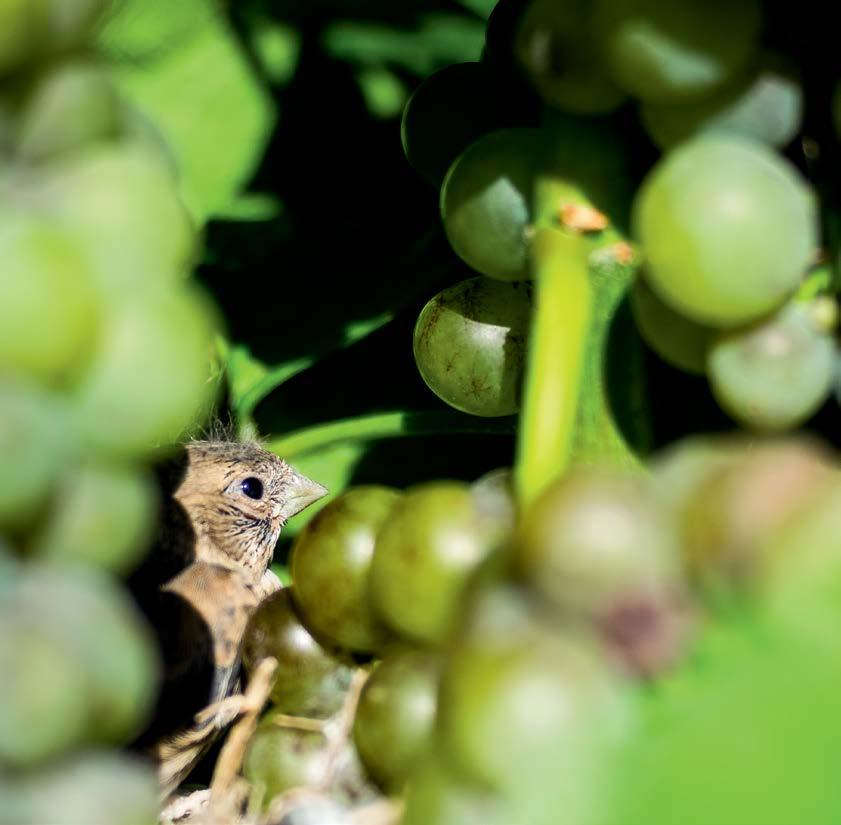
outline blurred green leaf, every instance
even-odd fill
[[[398,67],[424,77],[449,64],[479,59],[484,42],[484,28],[481,21],[450,14],[431,14],[423,17],[415,30],[399,30],[389,26],[351,21],[337,22],[327,28],[324,35],[325,48],[335,57],[364,66],[377,66],[386,65]]]
[[[458,0],[459,4],[484,18],[488,17],[497,3],[497,0]]]
[[[224,209],[244,186],[260,160],[276,117],[273,105],[242,52],[235,35],[213,0],[124,0],[104,27],[98,43],[114,66],[117,82],[128,98],[153,118],[174,152],[182,177],[182,193],[197,222],[203,223],[208,217]]]
[[[837,782],[841,765],[838,743],[841,738],[841,650],[836,633],[833,644],[812,637],[784,623],[761,616],[732,615],[708,628],[691,660],[674,676],[650,688],[646,722],[624,754],[616,774],[616,794],[603,825],[793,825],[833,825],[841,820],[841,785]]]
[[[408,91],[405,85],[395,73],[383,68],[369,68],[360,70],[357,74],[357,81],[364,96],[369,113],[374,117],[384,119],[393,118],[400,115],[408,96]]]

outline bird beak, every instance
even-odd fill
[[[325,487],[299,473],[290,467],[290,478],[286,485],[287,492],[277,514],[285,521],[302,511],[311,504],[327,495],[328,491]]]

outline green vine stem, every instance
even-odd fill
[[[530,346],[523,403],[518,432],[518,448],[515,481],[520,508],[525,510],[546,486],[564,471],[571,453],[580,390],[581,376],[591,308],[591,293],[587,268],[588,244],[580,237],[556,228],[544,227],[536,230],[532,243],[532,264],[535,286],[535,312],[530,333]]]
[[[269,450],[284,458],[289,458],[318,450],[339,442],[373,440],[400,437],[448,434],[490,434],[511,435],[514,431],[514,422],[512,418],[482,419],[460,413],[447,411],[443,412],[387,412],[327,422],[288,433],[272,440],[266,445]]]

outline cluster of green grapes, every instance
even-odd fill
[[[822,762],[841,715],[819,683],[839,671],[838,597],[841,568],[838,457],[807,440],[698,438],[654,459],[645,473],[563,466],[532,500],[501,470],[469,486],[440,480],[399,492],[377,487],[351,489],[326,506],[296,538],[290,559],[291,585],[256,612],[244,650],[247,667],[272,654],[281,664],[271,710],[260,724],[246,758],[246,776],[280,807],[303,786],[317,788],[336,804],[331,821],[341,822],[360,763],[368,779],[402,803],[402,825],[620,824],[645,822],[781,822],[780,811],[817,811],[816,822],[841,815],[841,799]],[[764,49],[760,2],[502,0],[490,17],[483,60],[446,69],[424,81],[407,104],[401,132],[408,162],[440,192],[440,213],[451,248],[477,275],[442,291],[423,308],[414,331],[414,354],[422,378],[448,405],[478,416],[517,413],[529,359],[544,357],[532,334],[580,317],[565,307],[581,294],[563,287],[582,259],[593,275],[607,255],[617,263],[641,262],[628,296],[641,335],[662,358],[683,370],[705,373],[722,407],[752,430],[777,431],[796,427],[823,405],[837,377],[835,275],[817,265],[823,202],[781,150],[800,135],[804,99],[831,122],[831,98],[805,90],[784,57]],[[564,385],[566,363],[543,360],[558,378],[542,387],[548,396]],[[366,681],[355,704],[353,667],[368,659]],[[352,738],[333,735],[352,714]],[[780,672],[793,662],[809,684]]]
[[[742,610],[794,635],[800,645],[838,608],[833,595],[841,581],[841,481],[836,457],[812,442],[793,439],[765,442],[695,437],[655,459],[646,478],[605,469],[577,469],[549,487],[517,523],[508,470],[496,471],[474,483],[430,482],[401,492],[378,486],[351,488],[316,515],[294,542],[290,562],[292,584],[266,601],[250,621],[243,658],[249,670],[269,654],[281,663],[271,705],[249,746],[244,772],[269,803],[282,804],[305,787],[319,791],[333,805],[331,823],[371,796],[360,791],[359,770],[384,792],[403,802],[403,825],[472,825],[476,823],[556,823],[560,810],[569,823],[632,823],[638,810],[659,810],[659,763],[637,765],[630,796],[623,760],[632,761],[640,740],[668,735],[668,728],[647,730],[639,699],[683,673],[711,672],[699,650],[722,617],[732,623]],[[357,705],[348,706],[354,667],[369,671]],[[703,808],[717,788],[699,784],[684,805]],[[352,735],[337,742],[332,726],[343,711],[352,715]],[[738,783],[752,766],[736,765]],[[774,793],[761,783],[761,796]]]
[[[134,568],[148,545],[158,501],[148,467],[152,458],[207,412],[211,398],[213,309],[187,278],[196,248],[196,232],[181,202],[170,158],[154,129],[117,94],[107,69],[88,46],[94,28],[107,12],[108,0],[0,0],[0,458],[0,768],[0,822],[145,823],[156,821],[157,791],[153,770],[122,757],[113,747],[131,740],[146,723],[157,691],[158,663],[156,648],[119,579]]]
[[[690,373],[706,374],[717,402],[739,423],[758,431],[782,431],[799,426],[829,398],[838,374],[837,309],[827,268],[821,268],[821,219],[828,207],[782,150],[801,138],[804,107],[826,128],[831,147],[806,138],[806,150],[836,156],[841,140],[837,120],[841,81],[834,92],[803,87],[791,56],[769,50],[761,40],[762,9],[759,0],[711,5],[700,1],[600,0],[596,3],[509,0],[499,3],[489,21],[485,53],[481,62],[452,66],[427,79],[408,102],[402,125],[404,152],[414,168],[440,191],[441,219],[453,250],[482,277],[446,289],[422,310],[415,333],[415,355],[420,374],[435,393],[455,408],[477,415],[504,415],[517,411],[531,310],[530,291],[518,282],[539,277],[532,248],[537,229],[548,225],[589,236],[597,246],[633,237],[639,270],[629,298],[641,337],[667,363]]]

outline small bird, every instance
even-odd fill
[[[129,585],[157,633],[164,662],[164,682],[152,726],[140,741],[158,761],[161,789],[165,796],[183,780],[235,715],[224,702],[237,688],[241,644],[248,619],[259,603],[282,585],[269,567],[275,546],[285,521],[328,493],[324,487],[299,473],[255,442],[197,441],[186,444],[180,457],[159,470],[164,502],[158,539],[141,568],[133,575]]]

